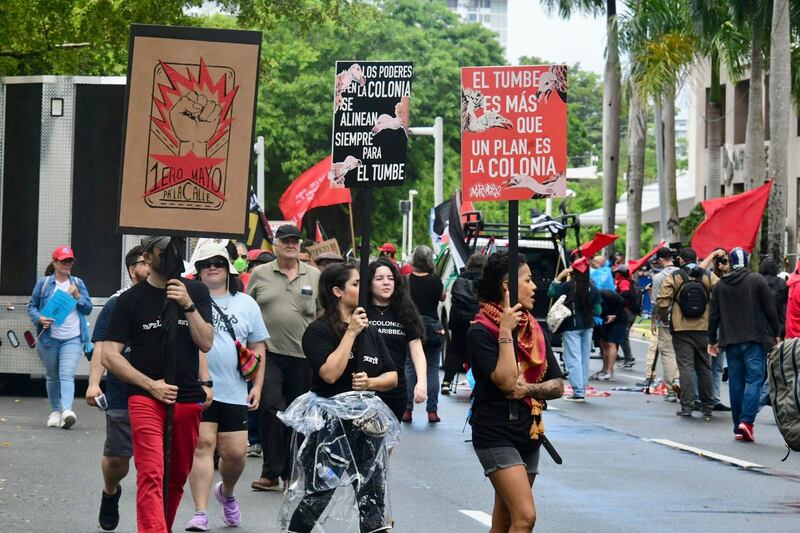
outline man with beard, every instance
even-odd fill
[[[104,371],[102,363],[102,353],[114,307],[119,295],[126,289],[122,289],[108,300],[97,319],[93,333],[94,351],[90,366],[89,384],[86,393],[86,402],[91,406],[97,406],[106,411],[106,437],[101,465],[104,483],[99,516],[99,526],[109,532],[117,527],[119,520],[119,502],[122,490],[120,483],[127,475],[132,454],[131,431],[128,412],[126,384],[109,372],[106,378],[105,405],[99,405],[95,400],[103,394],[100,388],[100,380]],[[143,257],[143,250],[141,246],[135,246],[125,255],[125,263],[132,287],[146,280],[151,269]]]
[[[169,237],[158,236],[142,239],[143,257],[151,266],[147,280],[120,294],[113,312],[107,338],[103,348],[103,366],[128,383],[128,404],[137,477],[137,520],[139,533],[163,533],[171,529],[192,464],[198,437],[202,406],[211,402],[211,383],[206,358],[199,353],[211,350],[213,339],[211,301],[208,288],[200,282],[186,279],[167,279],[165,260],[170,241]],[[176,358],[174,384],[167,384],[164,378],[164,363],[161,345],[163,331],[161,319],[166,298],[179,306],[175,347],[168,356]],[[165,516],[163,501],[164,461],[164,439],[168,405],[173,406],[173,415],[167,511]],[[130,346],[127,359],[121,354],[126,343]]]

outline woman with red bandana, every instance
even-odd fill
[[[506,252],[491,254],[476,287],[481,310],[467,333],[468,353],[475,379],[474,400],[471,421],[474,447],[479,460],[495,490],[495,501],[492,518],[492,531],[532,531],[537,519],[531,486],[538,471],[539,450],[544,429],[542,419],[542,401],[558,398],[563,394],[562,373],[552,351],[548,338],[531,313],[536,288],[530,269],[522,255],[512,259]],[[510,260],[518,261],[518,304],[510,307],[508,272]],[[516,337],[517,351],[513,344]]]

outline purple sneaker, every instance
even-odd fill
[[[202,532],[209,531],[209,523],[207,513],[202,511],[197,511],[189,521],[185,529],[187,531],[195,531]]]
[[[222,494],[222,482],[220,481],[215,484],[213,491],[216,498],[222,507],[222,519],[225,524],[230,527],[236,527],[240,525],[241,521],[241,516],[238,504],[235,497],[227,497]]]

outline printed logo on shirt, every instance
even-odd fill
[[[147,331],[158,328],[163,327],[159,319],[156,320],[148,323],[142,324],[142,330]],[[178,325],[189,327],[189,322],[185,319],[178,319]]]
[[[383,335],[392,335],[405,336],[405,330],[402,324],[396,321],[388,320],[369,320],[370,325],[376,327],[379,332]]]
[[[379,358],[376,356],[369,356],[365,355],[363,358],[364,362],[370,363],[376,365],[379,363]]]

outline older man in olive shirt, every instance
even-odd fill
[[[281,490],[281,479],[288,480],[291,469],[290,446],[290,431],[277,417],[277,412],[283,410],[295,399],[309,390],[312,372],[302,350],[302,337],[308,324],[316,317],[319,274],[317,269],[299,261],[300,231],[295,226],[286,224],[276,230],[274,248],[276,260],[253,269],[248,285],[248,294],[256,300],[261,309],[263,318],[272,335],[267,341],[268,349],[261,403],[262,407],[260,430],[263,453],[262,476],[250,485],[256,490]]]

